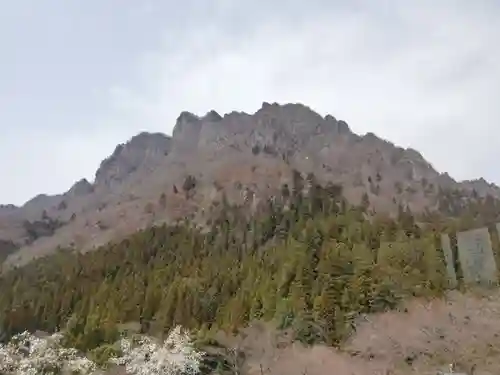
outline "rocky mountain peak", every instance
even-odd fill
[[[173,147],[173,152],[176,154],[181,154],[190,153],[197,148],[200,133],[202,125],[205,121],[201,118],[189,112],[183,111],[178,117],[172,133]],[[216,117],[209,113],[208,118]]]
[[[179,134],[186,130],[186,128],[197,124],[201,121],[200,117],[192,113],[187,111],[182,111],[184,112],[181,112],[176,121],[175,125],[173,129],[172,136],[174,139],[179,137]]]
[[[151,133],[143,132],[131,138],[128,142],[118,145],[112,154],[102,162],[96,173],[95,180],[96,187],[103,187],[112,188],[112,186],[123,181],[140,167],[150,163],[151,167],[166,156],[170,152],[171,146],[171,138],[161,133]]]
[[[170,144],[170,137],[162,133],[156,133],[142,132],[133,137],[124,145],[128,148],[156,151],[164,152],[168,152]]]
[[[326,124],[326,128],[328,132],[332,132],[336,134],[343,135],[351,135],[353,134],[349,126],[346,122],[342,120],[338,120],[333,116],[329,114],[325,116],[324,120]]]
[[[40,205],[44,205],[43,204],[46,200],[50,198],[50,196],[46,194],[39,194],[37,195],[25,203],[23,207]]]
[[[54,206],[60,201],[60,195],[55,195],[39,194],[27,202],[21,207],[19,211],[25,214],[29,217],[35,217],[39,215],[42,211],[50,210]]]
[[[399,147],[371,133],[360,136],[352,132],[347,123],[330,115],[322,116],[305,105],[295,104],[264,103],[254,114],[236,111],[222,115],[212,110],[200,117],[188,111],[179,114],[171,137],[158,133],[141,133],[115,148],[112,154],[102,162],[96,173],[94,184],[84,179],[77,182],[66,194],[54,196],[39,195],[21,208],[12,208],[14,214],[2,214],[10,210],[0,207],[0,215],[6,229],[0,232],[0,239],[13,240],[17,243],[24,243],[27,233],[23,226],[24,221],[39,222],[45,210],[49,217],[62,223],[50,237],[46,236],[23,249],[25,253],[39,253],[41,248],[50,251],[60,245],[93,246],[119,237],[151,223],[172,220],[210,208],[219,190],[236,201],[244,196],[247,188],[258,202],[290,179],[294,171],[299,171],[304,176],[311,172],[322,183],[333,183],[342,185],[346,199],[358,204],[367,193],[371,207],[378,212],[396,212],[399,204],[408,205],[414,213],[438,207],[439,193],[444,189],[475,190],[481,195],[490,194],[500,197],[500,189],[482,179],[458,183],[446,173],[440,174],[416,150]],[[196,175],[196,187],[192,197],[176,192],[184,183],[188,174]],[[70,196],[79,196],[73,200]]]
[[[341,120],[340,119],[337,123],[338,125],[337,129],[339,134],[353,134],[349,126],[345,121]]]
[[[87,179],[83,178],[78,181],[70,188],[66,194],[68,196],[74,197],[88,195],[86,194],[91,194],[94,190],[93,186]]]
[[[204,117],[203,115],[202,121],[209,122],[217,122],[223,119],[223,117],[214,110],[210,110]]]
[[[470,191],[474,190],[481,196],[492,195],[496,197],[500,197],[500,187],[494,184],[489,182],[483,178],[478,178],[480,179],[466,180],[461,182],[462,187]]]
[[[264,149],[269,152],[281,154],[294,151],[310,141],[314,137],[329,135],[324,140],[332,141],[331,136],[338,135],[352,135],[350,128],[344,121],[339,121],[332,116],[323,117],[309,107],[299,103],[282,104],[265,102],[253,115],[242,112],[232,112],[223,116],[212,110],[205,115],[201,117],[189,112],[182,112],[178,117],[174,126],[172,139],[173,147],[172,154],[179,156],[190,154],[196,151],[205,150],[220,150],[223,145],[242,148],[248,145],[254,149]]]
[[[340,121],[330,115],[323,117],[308,106],[298,103],[281,104],[273,103],[274,104],[264,103],[261,108],[253,115],[255,124],[253,137],[254,139],[254,145],[271,150],[275,150],[277,154],[284,155],[290,155],[300,152],[310,154],[309,150],[316,149],[313,153],[317,153],[320,149],[332,147],[337,141],[337,136],[342,135],[350,135],[352,134],[348,126],[344,121]],[[309,155],[307,160],[312,160]]]
[[[307,137],[317,133],[318,128],[324,123],[324,119],[317,113],[305,105],[299,104],[288,104],[280,105],[275,103],[271,104],[265,103],[254,115],[256,123],[256,127],[262,130],[267,129],[278,132],[283,132],[296,137]]]
[[[268,116],[277,117],[281,116],[288,119],[293,118],[312,118],[321,119],[320,115],[307,106],[299,103],[290,103],[282,104],[274,103],[270,104],[266,102],[264,102],[259,110],[256,111],[255,116],[270,115]]]

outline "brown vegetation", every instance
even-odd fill
[[[244,351],[247,359],[242,369],[244,374],[255,375],[267,374],[272,375],[377,375],[435,375],[440,371],[447,372],[450,364],[454,364],[455,371],[473,375],[492,375],[500,373],[499,351],[500,345],[500,293],[496,292],[480,295],[469,292],[464,295],[457,292],[451,292],[442,299],[426,300],[418,299],[407,302],[399,310],[366,316],[358,322],[355,332],[345,345],[338,349],[320,345],[307,347],[300,343],[292,343],[288,338],[286,332],[277,332],[270,324],[255,323],[241,332],[240,337],[230,339],[219,336],[221,342]]]

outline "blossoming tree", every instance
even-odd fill
[[[85,375],[83,374],[90,374],[96,371],[96,367],[94,363],[85,357],[80,355],[76,349],[70,348],[66,348],[60,345],[62,335],[56,334],[43,338],[37,337],[27,332],[24,332],[13,337],[11,341],[5,345],[0,344],[0,375],[55,375],[65,373]]]
[[[122,355],[111,359],[112,363],[125,366],[126,373],[136,375],[169,375],[188,374],[193,375],[199,372],[203,353],[197,350],[192,344],[189,335],[178,326],[173,330],[169,334],[163,343],[146,336],[141,336],[135,339],[122,339],[120,343]]]
[[[63,347],[61,344],[62,334],[56,334],[43,338],[25,332],[13,337],[11,341],[5,345],[0,344],[0,375],[55,375],[72,374],[87,375],[101,373],[94,362],[80,354],[76,349]],[[146,336],[141,336],[130,339],[124,338],[119,342],[121,351],[120,355],[111,359],[111,363],[123,366],[127,374],[136,375],[193,375],[199,372],[203,353],[199,351],[192,345],[189,335],[182,331],[180,327],[176,327],[168,336],[165,341],[161,342]]]

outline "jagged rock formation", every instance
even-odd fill
[[[86,179],[84,178],[75,183],[68,191],[65,196],[72,197],[79,197],[87,195],[93,193],[94,189],[93,185]]]
[[[171,138],[163,134],[156,133],[154,134],[144,132],[134,136],[128,143],[118,145],[111,156],[103,161],[97,171],[95,177],[95,185],[96,189],[113,189],[116,185],[120,185],[131,175],[140,168],[153,169],[159,161],[163,159],[170,152],[170,142]]]
[[[222,116],[213,110],[202,116],[183,111],[178,117],[171,137],[160,133],[141,133],[131,138],[129,142],[117,146],[113,153],[97,169],[94,182],[81,179],[66,193],[53,196],[39,195],[21,207],[0,206],[0,239],[22,249],[8,257],[7,263],[15,264],[52,251],[58,246],[70,246],[87,249],[130,233],[145,226],[187,216],[202,221],[210,210],[213,201],[225,198],[243,203],[250,201],[250,208],[290,180],[294,169],[306,174],[313,172],[321,183],[331,182],[343,185],[346,197],[354,202],[360,202],[364,195],[368,196],[372,208],[377,211],[396,212],[399,206],[409,206],[413,212],[439,209],[439,193],[444,189],[458,189],[465,194],[490,195],[500,198],[500,188],[483,180],[457,182],[446,174],[439,174],[417,150],[400,148],[370,132],[364,135],[353,134],[347,123],[330,115],[323,117],[302,104],[264,104],[255,114],[232,112]],[[44,231],[33,232],[34,227]]]

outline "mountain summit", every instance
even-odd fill
[[[399,147],[370,133],[359,135],[353,133],[346,122],[329,115],[323,117],[305,105],[291,104],[263,103],[261,108],[253,114],[234,112],[221,116],[215,110],[201,116],[184,111],[178,117],[171,137],[160,133],[140,133],[124,144],[118,145],[110,156],[103,161],[96,172],[95,181],[80,180],[67,192],[56,196],[39,195],[20,207],[0,206],[0,242],[18,250],[8,257],[7,264],[19,264],[53,251],[59,246],[87,249],[124,236],[146,226],[185,217],[201,222],[205,220],[214,202],[223,199],[243,203],[250,199],[253,207],[291,181],[294,171],[314,175],[320,183],[342,184],[345,197],[355,203],[367,198],[373,211],[392,213],[402,206],[417,212],[442,210],[441,193],[446,190],[459,191],[464,197],[475,195],[500,197],[500,188],[482,179],[458,183],[448,175],[438,173],[418,151]]]

